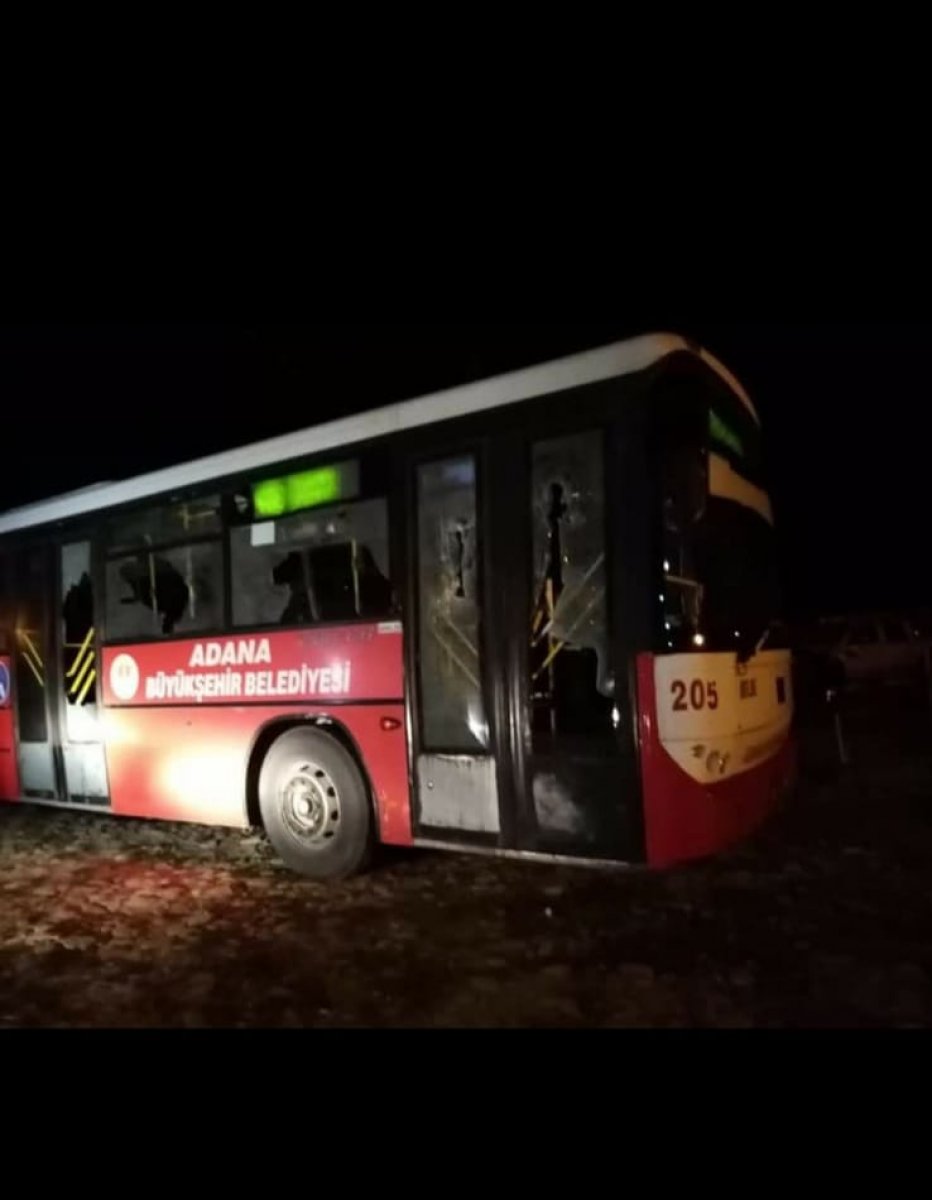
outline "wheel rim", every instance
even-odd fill
[[[302,763],[292,771],[282,790],[281,807],[286,826],[291,834],[305,846],[320,848],[330,843],[338,832],[341,816],[341,807],[339,793],[330,775],[318,764]]]

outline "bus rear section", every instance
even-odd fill
[[[130,816],[265,829],[286,864],[313,878],[343,878],[364,867],[376,842],[589,862],[665,866],[718,851],[750,832],[773,805],[791,773],[789,654],[780,640],[771,511],[760,474],[760,427],[749,401],[723,369],[673,337],[658,337],[610,348],[350,421],[176,471],[103,490],[71,507],[66,499],[0,520],[0,799],[21,799]]]

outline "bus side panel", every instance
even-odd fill
[[[654,654],[638,655],[639,728],[648,865],[661,868],[712,855],[734,845],[754,830],[776,806],[795,774],[795,747],[792,737],[787,737],[773,756],[750,770],[707,787],[695,781],[681,769],[661,744],[658,726]]]
[[[19,798],[19,784],[16,758],[15,735],[12,704],[12,671],[10,659],[5,656],[0,656],[0,799],[10,800]]]
[[[308,716],[327,717],[343,726],[356,744],[372,784],[382,842],[407,845],[412,841],[407,753],[404,729],[404,710],[401,703],[317,708],[310,713],[294,707],[235,707],[111,708],[105,711],[106,750],[113,812],[121,815],[235,827],[247,826],[246,777],[249,756],[259,731],[269,722],[284,719],[299,720]],[[394,728],[382,729],[383,719]]]

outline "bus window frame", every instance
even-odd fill
[[[230,529],[256,523],[251,515],[237,519],[231,516],[228,500],[235,493],[248,494],[258,475],[295,473],[327,465],[335,459],[333,450],[317,456],[283,460],[257,469],[246,475],[210,480],[180,493],[159,494],[104,510],[80,526],[91,531],[92,563],[99,559],[101,575],[93,581],[101,589],[100,646],[119,648],[138,645],[155,645],[194,640],[214,640],[291,631],[335,629],[371,625],[379,620],[403,620],[404,598],[395,579],[396,539],[393,523],[396,519],[394,460],[396,453],[392,437],[388,436],[344,448],[338,453],[359,461],[359,494],[345,502],[346,506],[369,500],[382,500],[387,506],[389,568],[390,576],[397,598],[392,614],[383,618],[359,617],[349,619],[283,625],[279,623],[234,626],[232,618],[232,555],[230,543]],[[210,495],[220,495],[220,529],[210,534],[155,543],[145,549],[168,551],[197,544],[220,542],[222,558],[221,581],[223,623],[192,632],[112,638],[108,634],[106,617],[107,613],[106,563],[113,559],[132,556],[133,551],[112,555],[107,548],[106,523],[123,514],[202,499]],[[369,487],[382,481],[382,491]],[[321,505],[321,510],[335,505]]]

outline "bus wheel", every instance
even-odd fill
[[[341,880],[363,870],[370,856],[373,838],[373,823],[366,785],[350,753],[332,737],[314,728],[294,728],[281,735],[271,746],[262,765],[259,780],[259,803],[266,833],[285,864],[298,873],[317,880]]]

